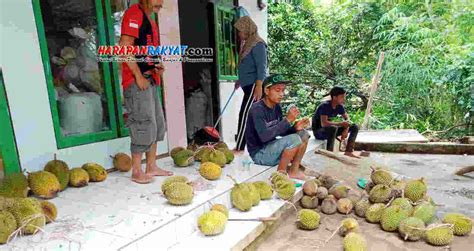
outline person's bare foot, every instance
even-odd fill
[[[147,166],[146,170],[146,174],[152,176],[172,176],[173,174],[173,172],[169,171],[159,168],[158,167],[156,164],[154,164],[150,166]]]
[[[346,152],[343,154],[350,157],[359,158],[360,160],[361,157],[356,155],[352,152]]]
[[[304,172],[297,170],[299,171],[293,172],[289,172],[288,174],[290,179],[291,178],[303,180],[307,179],[306,178],[305,174],[304,173]]]
[[[142,184],[147,184],[153,181],[153,177],[150,176],[142,172],[133,172],[132,175],[131,180],[137,183]]]

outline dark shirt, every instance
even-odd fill
[[[335,109],[331,106],[331,101],[325,101],[319,105],[312,119],[312,124],[313,130],[316,130],[322,128],[321,121],[321,115],[326,115],[328,116],[328,120],[330,120],[338,115],[340,115],[345,114],[345,110],[343,105],[337,105]]]
[[[289,134],[296,133],[295,129],[283,115],[281,107],[279,104],[272,108],[268,107],[263,101],[263,99],[253,104],[249,112],[246,126],[245,137],[247,144],[247,150],[252,157],[266,145],[276,139],[277,136],[285,136]]]

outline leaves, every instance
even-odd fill
[[[466,120],[466,115],[472,107],[470,89],[474,79],[474,5],[464,1],[454,1],[449,3],[442,1],[350,1],[338,0],[329,7],[311,5],[306,3],[294,6],[285,3],[271,4],[269,8],[269,27],[270,71],[284,74],[296,84],[289,87],[289,95],[284,104],[293,103],[300,107],[304,116],[311,116],[323,97],[333,85],[340,85],[349,90],[346,104],[351,116],[362,120],[364,111],[359,109],[365,106],[360,94],[368,96],[370,82],[374,74],[378,57],[380,51],[385,51],[385,59],[380,86],[374,101],[372,127],[377,129],[398,128],[415,128],[421,131],[432,130],[441,130]]]

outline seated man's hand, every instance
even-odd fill
[[[350,125],[348,121],[342,121],[344,122],[340,122],[340,126],[345,127],[343,128],[348,128]]]
[[[296,120],[296,119],[299,115],[299,112],[297,108],[296,107],[292,107],[288,112],[287,117],[288,121],[291,123]]]
[[[296,122],[295,127],[296,131],[300,131],[305,129],[309,124],[309,119],[305,118],[305,119],[300,120]]]
[[[347,127],[342,133],[341,138],[342,141],[346,139],[348,137],[349,131]]]

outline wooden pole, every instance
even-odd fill
[[[455,174],[458,175],[464,175],[470,172],[474,172],[474,166],[468,166],[463,168],[462,168],[456,171]]]
[[[367,106],[363,124],[362,125],[362,129],[366,131],[369,127],[369,121],[373,99],[375,95],[380,79],[382,64],[384,60],[384,52],[382,51],[379,56],[376,72],[375,76],[372,79],[370,94]]]

